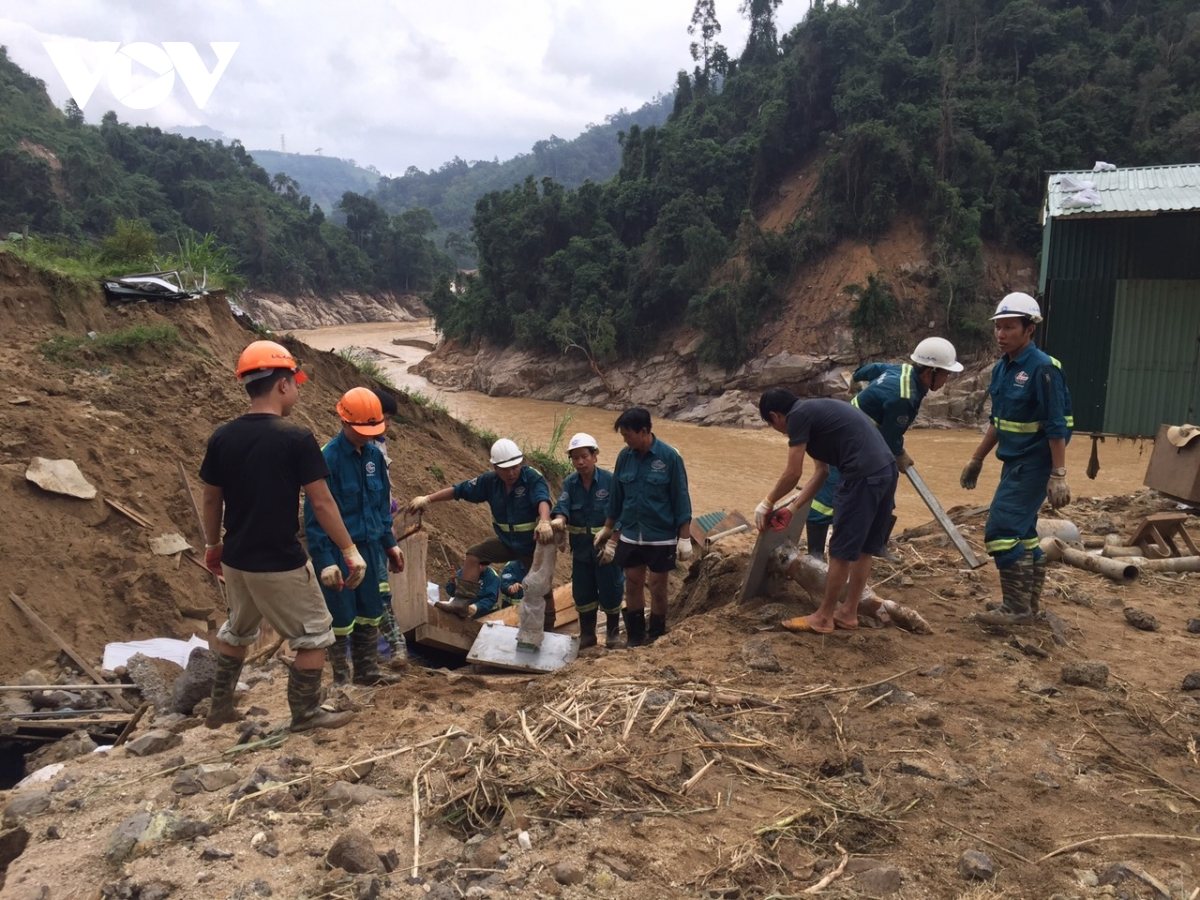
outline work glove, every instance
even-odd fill
[[[385,551],[388,558],[388,567],[390,572],[398,574],[403,572],[405,567],[405,559],[403,553],[399,547],[392,547]]]
[[[691,559],[693,552],[693,546],[691,538],[679,538],[677,541],[677,561],[685,562]]]
[[[412,499],[409,503],[407,509],[407,514],[417,514],[423,512],[427,507],[429,503],[429,497],[425,494]]]
[[[549,521],[543,520],[539,520],[534,530],[535,541],[543,545],[553,543],[555,535],[554,529]]]
[[[773,531],[778,532],[785,530],[789,525],[794,515],[790,506],[784,506],[777,511],[770,517],[769,522],[770,526]]]
[[[556,516],[550,521],[551,526],[556,533],[562,533],[566,531],[567,527],[567,519],[561,516]]]
[[[204,561],[206,567],[210,572],[219,577],[223,577],[223,572],[222,567],[223,543],[219,543],[212,545],[206,545]]]
[[[523,591],[524,587],[523,583],[514,583],[504,587],[504,591],[507,596],[514,597],[519,593]]]
[[[599,558],[599,563],[602,565],[612,563],[615,557],[617,546],[617,540],[608,540],[600,551]]]
[[[754,514],[756,528],[761,532],[765,531],[771,518],[773,510],[773,504],[768,500],[764,498],[755,509]]]
[[[901,451],[895,458],[899,471],[904,472],[915,463],[914,462],[910,455],[905,451]]]
[[[1070,490],[1065,473],[1061,475],[1050,475],[1047,492],[1051,507],[1056,510],[1068,505],[1071,500]]]
[[[983,460],[978,458],[972,457],[970,461],[963,470],[960,476],[960,486],[965,489],[970,490],[974,490],[983,466]]]
[[[319,578],[322,584],[328,589],[338,591],[342,590],[344,583],[340,567],[336,565],[331,565],[324,568],[321,572]]]
[[[355,589],[361,584],[367,572],[367,564],[355,545],[352,544],[348,547],[341,550],[349,572],[345,580],[345,586],[350,589]]]
[[[594,546],[597,551],[603,553],[606,544],[612,536],[613,532],[612,528],[605,526],[600,529],[596,534],[593,541]]]

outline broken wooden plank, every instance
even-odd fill
[[[15,594],[10,592],[9,598],[26,616],[33,623],[79,666],[84,673],[99,685],[105,685],[104,679],[81,657],[75,649],[64,640]],[[124,699],[119,688],[108,686],[108,692],[113,698],[118,707],[131,713],[135,712],[135,707]]]
[[[114,747],[118,747],[125,743],[125,742],[132,733],[141,719],[150,707],[151,703],[142,703],[132,717],[128,721],[113,745]]]
[[[575,607],[571,584],[567,583],[556,588],[553,593],[556,613],[555,631],[578,620],[578,613]],[[519,605],[499,610],[482,617],[479,621],[484,622],[494,622],[508,626],[517,627],[519,618]]]
[[[124,686],[111,684],[68,684],[66,685],[0,685],[0,692],[52,691],[56,690],[80,692],[109,690],[113,688],[121,689],[138,690],[133,684]]]
[[[144,517],[114,500],[105,496],[104,502],[113,509],[125,516],[135,523],[142,527],[148,528],[152,528],[153,524]]]

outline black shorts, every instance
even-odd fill
[[[624,541],[619,541],[613,564],[625,569],[647,566],[650,572],[665,573],[673,571],[676,566],[676,544],[658,545],[636,544]]]
[[[833,534],[829,549],[829,557],[853,562],[858,560],[862,552],[876,557],[885,550],[891,526],[891,520],[895,505],[895,495],[898,479],[898,469],[894,462],[868,476],[859,478],[842,478],[835,490],[834,501]]]

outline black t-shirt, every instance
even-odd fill
[[[300,568],[308,559],[296,536],[299,530],[299,495],[301,487],[329,476],[329,470],[312,431],[272,414],[250,413],[221,426],[210,437],[200,473],[203,482],[223,490],[225,535],[223,561],[235,568],[253,572],[282,572]]]
[[[893,462],[894,457],[876,426],[867,415],[847,402],[831,399],[798,400],[787,415],[787,432],[790,446],[807,443],[806,453],[817,460],[838,468],[843,478],[859,478],[869,476]]]

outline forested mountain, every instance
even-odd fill
[[[250,153],[256,163],[272,174],[283,173],[296,181],[300,191],[310,196],[313,203],[321,207],[326,214],[332,213],[346,191],[351,191],[360,194],[367,195],[377,187],[381,178],[379,171],[372,166],[365,168],[358,166],[355,161],[312,154],[302,154],[268,150],[251,150]]]
[[[801,24],[779,38],[774,17],[781,0],[747,0],[740,6],[750,23],[748,43],[735,59],[720,44],[713,0],[698,0],[691,28],[696,69],[680,75],[671,120],[662,127],[630,127],[622,137],[623,161],[613,181],[570,189],[549,178],[488,194],[477,205],[473,223],[480,273],[457,295],[440,283],[430,303],[441,329],[455,338],[489,337],[547,349],[581,346],[595,358],[642,353],[662,330],[685,317],[705,332],[708,358],[733,365],[754,351],[754,332],[795,267],[847,235],[868,240],[888,229],[901,212],[913,214],[929,232],[936,289],[954,333],[971,332],[985,322],[977,295],[983,240],[1036,252],[1040,239],[1038,212],[1047,169],[1090,168],[1096,159],[1126,166],[1200,161],[1200,17],[1193,0],[875,0],[829,5],[817,0]],[[752,212],[805,163],[819,166],[819,181],[807,211],[780,234],[760,231]],[[873,284],[859,299],[858,323],[876,325],[890,314],[885,290]]]
[[[474,264],[474,249],[467,239],[477,201],[491,191],[508,189],[530,177],[549,177],[562,186],[576,187],[589,180],[598,183],[612,179],[622,162],[619,134],[632,128],[662,125],[671,111],[675,95],[658,96],[632,113],[624,110],[606,117],[604,124],[592,125],[574,139],[564,139],[553,135],[534,144],[531,153],[521,154],[504,161],[466,161],[456,158],[427,173],[411,166],[400,178],[383,178],[372,196],[385,210],[395,213],[414,208],[428,208],[439,226],[438,236],[447,249],[463,264]]]
[[[99,126],[88,125],[72,100],[64,113],[53,106],[42,82],[18,68],[0,46],[0,234],[27,228],[36,239],[62,241],[68,254],[92,258],[105,269],[143,268],[182,248],[203,246],[230,260],[232,270],[255,285],[289,292],[386,289],[410,291],[427,290],[439,274],[453,273],[455,264],[428,239],[435,227],[427,212],[420,209],[392,217],[357,193],[346,193],[341,200],[347,226],[334,226],[286,174],[269,175],[237,142],[206,141],[122,123],[112,111],[105,114]]]

